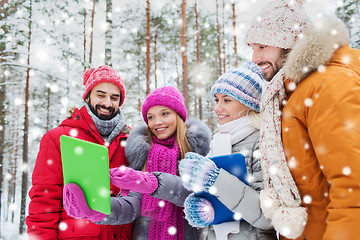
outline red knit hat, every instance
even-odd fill
[[[103,82],[107,82],[112,83],[116,85],[120,88],[121,99],[120,100],[119,107],[122,105],[125,99],[125,94],[124,83],[119,73],[109,66],[105,65],[98,67],[97,69],[93,68],[89,69],[84,73],[83,78],[83,84],[85,87],[85,91],[83,95],[83,97],[84,101],[86,97],[90,90],[98,84]]]

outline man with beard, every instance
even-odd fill
[[[63,207],[63,180],[59,138],[63,134],[91,142],[107,146],[109,151],[109,167],[113,168],[128,164],[124,152],[124,142],[128,136],[129,130],[122,113],[119,107],[123,104],[125,97],[124,83],[118,72],[108,66],[101,66],[97,69],[93,68],[86,71],[83,77],[83,83],[86,89],[83,95],[84,105],[79,109],[75,109],[71,116],[63,121],[60,126],[47,132],[43,137],[40,143],[40,147],[32,177],[32,187],[29,193],[31,199],[29,207],[29,214],[26,219],[28,230],[29,239],[43,240],[56,239],[113,239],[130,240],[132,235],[132,224],[112,226],[95,224],[88,220],[70,218]],[[113,196],[117,195],[120,189],[111,184],[110,189]]]
[[[259,195],[265,217],[270,218],[275,228],[283,238],[315,240],[359,239],[357,228],[360,224],[360,187],[360,129],[359,125],[360,113],[360,50],[349,47],[349,36],[348,29],[342,21],[333,16],[323,16],[311,22],[305,12],[300,0],[273,0],[267,4],[254,19],[244,41],[253,49],[252,61],[261,67],[264,77],[269,83],[264,87],[261,102],[261,126],[260,147],[264,184],[264,191]]]

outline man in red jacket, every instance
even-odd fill
[[[59,127],[51,130],[44,135],[40,143],[40,147],[32,177],[32,187],[29,193],[31,199],[29,207],[29,214],[26,219],[29,238],[38,240],[43,239],[109,239],[130,240],[132,235],[132,224],[109,226],[111,225],[97,225],[88,220],[70,218],[63,207],[63,179],[59,137],[65,135],[107,146],[109,151],[109,168],[117,167],[128,164],[124,152],[124,143],[129,133],[129,129],[119,107],[124,103],[125,93],[123,80],[115,70],[108,66],[100,66],[98,69],[93,68],[86,71],[83,78],[85,89],[83,96],[84,104],[80,109],[76,109],[70,118],[64,120]],[[120,190],[111,184],[111,194],[116,196]]]

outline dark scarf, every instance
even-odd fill
[[[92,119],[98,131],[105,141],[109,142],[109,143],[120,133],[122,129],[126,126],[125,119],[119,108],[119,110],[118,114],[113,118],[109,120],[103,120],[96,116],[91,110],[87,103],[83,104],[86,106],[87,111]]]

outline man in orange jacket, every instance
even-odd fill
[[[360,129],[359,125],[360,113],[360,50],[348,47],[349,33],[344,23],[335,17],[322,17],[312,22],[306,14],[300,1],[288,0],[276,0],[268,3],[254,19],[246,35],[246,42],[253,50],[252,61],[261,67],[264,77],[269,82],[263,91],[261,106],[262,125],[260,145],[262,156],[262,165],[265,189],[260,196],[264,215],[271,219],[276,230],[280,232],[282,238],[318,240],[360,239],[356,230],[360,223]]]

